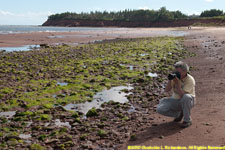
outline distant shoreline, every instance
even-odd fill
[[[35,45],[46,44],[50,45],[63,44],[72,45],[81,44],[98,41],[120,38],[137,38],[142,37],[169,36],[183,36],[187,34],[187,28],[115,28],[104,30],[103,31],[101,27],[97,30],[88,31],[66,32],[35,32],[11,34],[0,34],[0,47],[17,47],[27,45]]]
[[[56,20],[49,19],[41,26],[49,26],[68,27],[122,27],[131,28],[142,27],[146,28],[153,27],[180,27],[200,25],[207,26],[207,25],[212,26],[225,26],[225,20],[223,19],[212,18],[208,19],[182,19],[170,21],[121,21],[101,20],[92,20],[74,19],[76,20],[68,19],[69,20],[64,19],[60,19]]]

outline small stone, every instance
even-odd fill
[[[160,139],[163,139],[165,137],[163,136],[159,136]]]
[[[59,139],[47,139],[45,142],[46,144],[55,143],[59,142]]]
[[[210,126],[210,124],[209,123],[205,123],[206,126]]]

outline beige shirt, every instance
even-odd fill
[[[189,74],[187,74],[187,76],[183,79],[178,81],[181,83],[181,88],[186,92],[189,94],[191,94],[194,98],[195,96],[195,81],[193,77]],[[173,95],[172,93],[172,98],[179,99],[182,97],[178,96],[180,95],[176,93],[174,89],[174,83],[173,79],[171,83],[172,85],[172,89]]]

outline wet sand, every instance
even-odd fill
[[[185,59],[184,61],[194,68],[191,73],[194,77],[196,81],[196,87],[197,103],[192,110],[192,124],[189,128],[183,129],[179,127],[181,123],[176,123],[172,122],[173,118],[163,116],[156,113],[151,116],[156,119],[154,121],[154,126],[150,126],[143,131],[137,133],[137,139],[134,141],[128,141],[122,149],[127,149],[127,146],[131,145],[142,146],[186,146],[188,149],[188,146],[221,146],[221,147],[225,145],[225,139],[224,137],[225,133],[224,127],[225,101],[224,96],[225,86],[224,88],[225,80],[225,73],[224,69],[225,63],[224,58],[225,60],[225,28],[206,28],[199,30],[193,30],[189,31],[190,35],[185,37],[184,44],[188,51],[193,52],[197,54],[197,56]]]
[[[186,35],[187,28],[117,28],[119,29],[108,31],[100,31],[98,30],[90,32],[90,31],[84,32],[86,31],[76,32],[35,32],[29,33],[7,34],[0,34],[0,47],[17,47],[27,45],[31,45],[50,44],[48,45],[62,44],[75,45],[79,43],[86,43],[104,40],[108,39],[123,38],[132,38],[158,36],[181,36]]]
[[[71,39],[71,43],[82,42],[89,42],[92,40],[100,40],[116,38],[132,38],[144,36],[158,36],[163,31],[167,32],[176,30],[189,33],[184,37],[184,44],[188,51],[196,53],[197,56],[188,58],[183,60],[193,67],[191,74],[196,78],[196,87],[197,103],[192,112],[193,123],[191,127],[184,129],[179,128],[180,123],[173,123],[171,118],[162,116],[156,113],[148,114],[148,117],[155,118],[151,121],[148,121],[141,132],[136,133],[136,140],[125,143],[123,149],[127,149],[127,145],[152,146],[196,146],[194,145],[203,146],[225,146],[225,141],[224,136],[225,132],[224,127],[225,102],[224,97],[225,85],[225,74],[224,70],[225,62],[224,63],[225,55],[225,28],[197,28],[197,27],[187,31],[186,28],[173,28],[166,29],[162,28],[154,29],[136,29],[129,31],[117,31],[106,33],[92,33],[92,37],[87,37],[83,34],[81,35],[77,33],[78,37],[74,37],[75,33],[33,33],[10,35],[1,35],[0,39],[2,46],[18,46],[26,44],[35,44],[48,43],[48,44],[60,42],[67,42]],[[69,37],[57,38],[47,37],[49,36],[60,36],[65,34]],[[85,34],[89,36],[91,34]]]

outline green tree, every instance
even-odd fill
[[[105,20],[124,21],[168,21],[172,20],[177,19],[187,18],[188,17],[179,11],[170,11],[165,8],[167,7],[163,7],[159,9],[161,10],[132,10],[126,9],[123,11],[112,12],[102,11],[104,12],[96,11],[94,12],[92,11],[89,13],[82,12],[78,14],[78,13],[67,12],[59,14],[56,14],[49,16],[48,20],[60,20],[58,19],[65,20],[74,20],[78,19],[87,20]]]
[[[211,10],[207,10],[202,12],[200,16],[201,17],[209,17],[222,16],[224,15],[224,12],[222,10],[212,9]]]
[[[174,20],[174,14],[170,12],[165,8],[167,7],[163,7],[159,9],[161,10],[158,11],[158,14],[157,21],[169,21]]]

